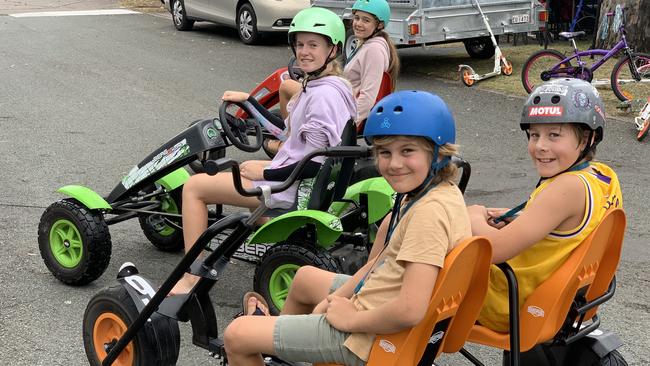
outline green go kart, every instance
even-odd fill
[[[183,167],[192,162],[212,156],[224,157],[226,147],[233,145],[245,151],[257,151],[262,145],[262,131],[259,124],[235,118],[226,110],[227,105],[223,104],[219,111],[219,118],[199,120],[154,151],[131,170],[107,196],[102,196],[89,188],[78,185],[67,185],[57,190],[68,197],[51,204],[43,213],[38,226],[38,238],[40,253],[47,267],[58,280],[70,285],[84,285],[100,277],[109,264],[112,248],[109,226],[133,218],[137,218],[144,233],[150,242],[160,250],[172,252],[182,250],[184,246],[181,225],[182,187],[190,175]]]

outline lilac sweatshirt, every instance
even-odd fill
[[[383,73],[388,70],[390,63],[390,57],[389,46],[383,37],[376,36],[364,42],[351,59],[347,63],[344,69],[344,76],[352,83],[353,94],[356,100],[357,110],[357,114],[355,121],[359,122],[367,118],[369,112],[375,103],[381,84]]]
[[[286,121],[290,127],[289,136],[269,165],[268,169],[281,168],[293,164],[299,161],[309,152],[319,148],[339,145],[341,141],[341,136],[347,121],[356,117],[356,106],[349,83],[343,78],[335,76],[328,76],[307,82],[306,91],[300,93],[288,106],[289,116]],[[271,208],[290,208],[294,202],[299,181],[289,189],[272,195]],[[280,182],[254,181],[253,186],[270,185],[276,185]],[[326,157],[318,157],[312,161],[323,162]]]

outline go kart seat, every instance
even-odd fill
[[[502,349],[508,351],[511,364],[518,364],[520,352],[528,351],[538,344],[551,340],[555,343],[566,345],[581,338],[598,328],[600,321],[596,314],[597,306],[606,301],[613,296],[615,284],[614,275],[619,262],[626,223],[624,211],[619,208],[609,210],[594,231],[577,247],[567,260],[518,307],[513,304],[519,304],[516,277],[513,270],[506,263],[498,265],[505,273],[509,286],[510,318],[510,333],[499,333],[478,324],[473,326],[468,341]],[[586,320],[591,320],[590,324],[582,325]]]
[[[393,89],[393,87],[390,75],[388,72],[383,72],[382,79],[375,103],[375,104],[383,98],[391,93]],[[357,127],[357,134],[362,135],[365,125],[365,120],[362,120]]]
[[[316,177],[312,179],[305,179],[300,184],[294,206],[288,209],[269,209],[264,216],[275,217],[296,210],[312,209],[326,212],[332,202],[339,200],[343,197],[348,187],[354,172],[355,158],[337,158],[329,157],[323,163]],[[339,146],[356,146],[356,134],[355,125],[353,120],[349,120],[343,130]]]
[[[311,194],[306,209],[312,209],[326,212],[332,202],[340,200],[344,195],[349,185],[354,172],[355,158],[336,158],[330,157],[325,160],[320,169],[318,174],[315,179],[311,188]],[[356,146],[356,134],[355,125],[353,120],[349,120],[346,125],[342,133],[340,146]]]
[[[458,352],[462,347],[478,315],[486,293],[492,252],[491,243],[484,237],[470,237],[457,245],[445,258],[444,266],[439,272],[425,316],[416,326],[397,333],[386,335],[377,335],[371,350],[367,366],[382,366],[431,365],[436,357],[442,352],[451,353]],[[335,364],[318,364],[314,366],[335,366]]]

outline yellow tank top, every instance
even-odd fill
[[[590,169],[561,173],[577,175],[585,185],[585,214],[579,225],[572,230],[551,232],[543,239],[507,262],[513,268],[519,284],[519,301],[521,306],[536,287],[549,277],[569,256],[574,249],[592,232],[601,220],[609,207],[622,207],[622,194],[616,173],[606,165],[601,163],[591,162]],[[508,289],[505,277],[499,268],[492,264],[490,272],[489,284],[485,301],[478,320],[483,325],[495,331],[507,332],[509,328],[508,313]],[[554,177],[544,181],[532,192],[526,206],[556,178]]]

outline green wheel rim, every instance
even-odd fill
[[[269,290],[272,301],[277,309],[282,309],[288,294],[291,284],[296,273],[300,266],[295,264],[284,264],[275,269],[269,281]]]
[[[179,213],[178,206],[174,200],[171,196],[167,196],[161,200],[161,210],[166,213],[177,214]],[[175,228],[169,225],[165,225],[158,230],[158,234],[162,236],[168,237],[172,235],[176,232]]]
[[[53,224],[50,231],[49,239],[51,251],[56,261],[62,266],[66,268],[74,268],[80,263],[83,253],[83,240],[75,224],[67,219],[60,219]]]

